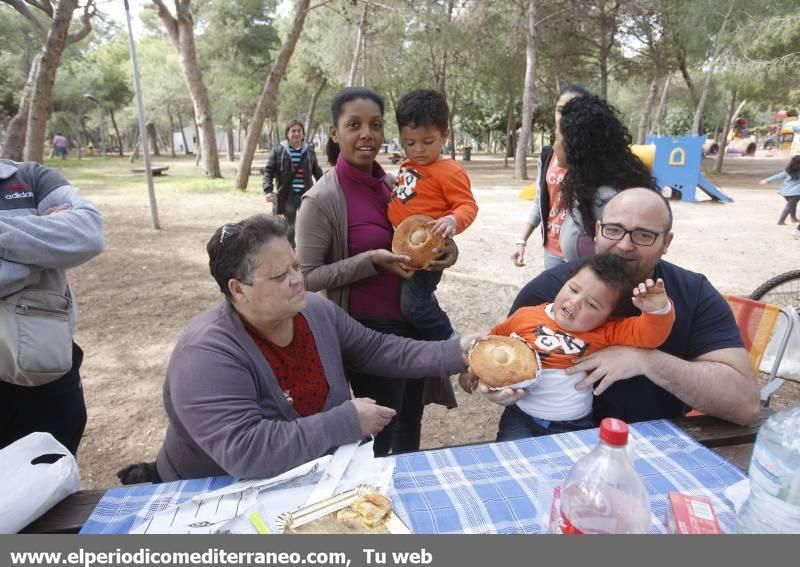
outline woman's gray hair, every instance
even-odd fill
[[[227,299],[232,299],[228,284],[231,278],[246,284],[252,284],[253,273],[258,266],[258,255],[263,245],[277,238],[287,239],[288,226],[284,218],[258,214],[235,223],[229,223],[218,228],[208,242],[206,247],[209,257],[209,266],[211,274]]]

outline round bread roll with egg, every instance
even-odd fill
[[[428,225],[433,219],[426,215],[411,215],[402,221],[395,231],[392,242],[392,250],[393,254],[409,256],[410,260],[404,267],[416,269],[425,269],[435,257],[434,248],[444,249],[444,238],[440,235],[434,234]]]
[[[488,386],[495,389],[509,387],[524,381],[534,379],[539,369],[539,365],[535,352],[525,343],[518,339],[506,336],[491,335],[486,339],[479,340],[469,352],[469,365],[473,373]]]

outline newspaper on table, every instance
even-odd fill
[[[332,458],[329,454],[272,478],[236,482],[224,488],[196,496],[180,504],[158,512],[149,520],[133,529],[130,533],[143,534],[155,533],[163,534],[259,533],[248,517],[257,512],[272,532],[276,530],[278,516],[301,507],[309,499],[318,483],[324,479]],[[341,447],[338,451],[352,451],[352,457],[335,489],[335,493],[343,492],[366,482],[383,489],[390,485],[393,471],[393,459],[376,459],[373,455],[373,443],[369,441],[353,450],[350,446]]]

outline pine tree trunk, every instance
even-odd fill
[[[647,97],[645,101],[639,124],[637,140],[637,144],[644,144],[648,133],[648,124],[649,124],[654,100],[658,91],[658,77],[654,76],[651,82]]]
[[[355,81],[358,69],[358,64],[361,54],[363,40],[362,38],[366,31],[368,8],[369,4],[365,2],[363,8],[361,18],[359,23],[356,41],[347,84],[348,87],[355,85]]]
[[[190,155],[190,150],[186,136],[182,120],[180,111],[176,109],[176,117],[182,140],[185,155]]]
[[[528,179],[527,166],[527,158],[528,150],[531,140],[533,110],[535,99],[536,43],[536,11],[535,0],[529,0],[528,11],[528,19],[525,80],[522,98],[522,120],[520,138],[516,149],[515,164],[515,179]]]
[[[138,159],[141,148],[141,137],[137,135],[136,142],[133,148],[133,150],[129,159],[129,162],[132,163]]]
[[[66,42],[74,10],[78,7],[78,0],[61,0],[55,8],[46,41],[41,51],[41,58],[32,90],[27,123],[23,156],[26,161],[43,161],[46,129],[50,111],[50,102],[57,71]]]
[[[655,134],[661,136],[661,127],[666,111],[666,105],[671,79],[671,74],[668,74],[665,79],[663,88],[658,107],[650,130],[657,133]]]
[[[601,90],[600,97],[607,100],[608,82],[608,59],[610,50],[606,45],[606,36],[608,32],[606,14],[606,4],[604,0],[601,0],[599,7],[600,11],[600,42],[599,65]]]
[[[237,174],[236,187],[241,190],[246,190],[249,179],[252,162],[259,140],[264,122],[272,107],[278,92],[280,82],[285,72],[303,28],[304,22],[309,8],[310,0],[299,0],[297,7],[297,12],[294,18],[291,29],[284,43],[272,69],[265,83],[257,104],[253,117],[249,122],[250,126],[245,145],[242,150]]]
[[[514,105],[513,94],[509,92],[507,111],[506,146],[504,154],[504,168],[508,168],[508,158],[514,156],[513,142],[514,132],[515,134]]]
[[[155,125],[151,122],[147,122],[146,127],[147,133],[150,145],[151,152],[153,156],[161,156],[160,152]]]
[[[734,108],[736,103],[737,89],[735,88],[731,90],[726,117],[725,126],[723,130],[722,138],[719,142],[719,150],[716,156],[714,170],[715,173],[721,173],[728,139],[728,135],[731,127],[731,124],[735,117],[735,112]]]
[[[33,60],[20,101],[20,105],[16,114],[11,121],[8,126],[6,138],[1,154],[3,158],[22,162],[30,103],[33,87],[38,71],[41,59],[41,54],[37,54]]]
[[[304,131],[309,142],[313,137],[313,118],[318,100],[327,83],[327,79],[323,78],[318,87],[313,94],[309,105],[309,109],[307,113],[304,127]]]
[[[449,139],[450,155],[451,159],[456,159],[455,135],[454,132],[454,115],[457,98],[456,94],[454,92],[451,102],[449,110],[450,110],[448,117]]]
[[[176,16],[171,15],[161,0],[152,0],[158,10],[159,16],[177,53],[184,80],[191,97],[198,128],[199,148],[206,176],[213,178],[222,177],[219,162],[212,112],[207,89],[197,59],[190,0],[175,0]]]
[[[234,143],[234,137],[232,123],[232,116],[226,121],[226,130],[227,152],[228,161],[235,162]]]
[[[167,105],[167,113],[169,118],[170,128],[169,138],[169,142],[171,157],[174,158],[176,157],[174,141],[175,126],[173,114]]]
[[[723,34],[731,14],[735,5],[736,0],[731,0],[729,7],[712,46],[712,54],[710,60],[710,66],[707,72],[703,88],[698,102],[693,121],[692,132],[695,135],[702,135],[704,130],[703,125],[704,110],[705,103],[709,93],[712,78],[714,73],[722,43]]]
[[[111,120],[119,146],[119,156],[122,157],[124,156],[123,149],[123,141],[118,128],[113,110],[114,109],[110,109],[110,116]]]
[[[81,129],[82,134],[84,139],[84,146],[89,146],[87,145],[92,144],[92,140],[90,135],[87,129],[85,121],[85,117],[81,114],[79,121]]]

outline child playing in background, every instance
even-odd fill
[[[455,161],[442,156],[441,150],[449,135],[448,121],[449,109],[444,96],[436,90],[420,89],[404,94],[397,104],[396,114],[401,143],[407,158],[403,163],[396,179],[388,209],[389,221],[396,227],[409,215],[424,214],[434,219],[431,224],[432,231],[447,238],[464,231],[474,220],[478,210],[466,171]],[[444,340],[453,335],[454,331],[447,315],[438,304],[434,294],[441,277],[441,271],[418,270],[410,280],[403,280],[401,290],[401,309],[406,320],[416,327],[423,340]]]
[[[778,181],[783,182],[779,189],[779,194],[784,197],[787,203],[782,212],[777,223],[779,225],[784,225],[788,215],[793,223],[799,222],[797,216],[797,207],[800,200],[800,155],[792,157],[785,170],[760,181],[760,184],[766,184]],[[794,238],[800,238],[800,224],[793,233]]]
[[[507,433],[500,441],[596,427],[592,418],[592,388],[575,389],[575,385],[586,377],[586,372],[565,373],[566,369],[576,364],[577,359],[611,345],[657,348],[668,338],[676,316],[661,279],[654,282],[650,279],[636,285],[622,258],[612,254],[602,254],[588,258],[579,264],[571,278],[565,283],[552,303],[518,309],[507,319],[490,330],[488,334],[509,336],[515,333],[539,354],[542,370],[529,392],[517,401],[513,412],[505,412],[500,430]],[[625,317],[631,310],[631,303],[642,312],[639,316]],[[471,392],[476,384],[462,384],[464,390]],[[626,300],[632,287],[633,300]]]

